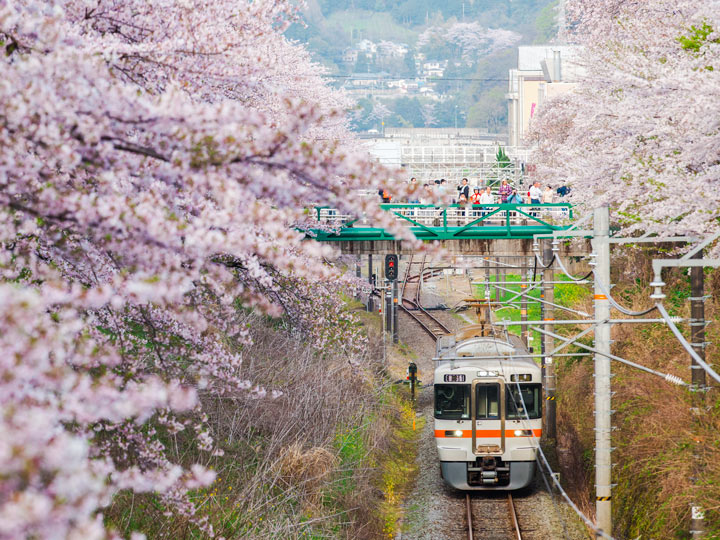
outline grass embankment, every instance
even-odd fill
[[[558,284],[554,286],[555,303],[560,305],[569,307],[581,304],[586,299],[590,297],[590,289],[586,286],[579,286],[568,282],[568,285]],[[508,290],[500,290],[499,298],[501,302],[507,302],[518,295],[523,290],[520,275],[509,274],[500,277],[500,287]],[[528,293],[529,298],[527,309],[528,313],[527,318],[531,321],[541,320],[541,305],[540,300],[542,292],[539,285]],[[499,318],[511,321],[521,321],[520,307],[520,301],[518,296],[511,306],[494,311]],[[539,353],[541,333],[534,331],[531,334],[531,345]],[[490,275],[488,281],[490,282],[489,289],[491,302],[496,300],[496,287],[492,284],[496,282],[496,276]],[[476,284],[476,298],[485,299],[486,289],[485,284]],[[513,334],[520,335],[521,329],[520,324],[509,326],[508,331]],[[564,275],[557,275],[555,281],[569,281]],[[529,290],[534,284],[526,284]],[[556,318],[560,318],[556,310]]]
[[[628,366],[613,361],[613,425],[617,428],[612,435],[613,455],[613,506],[614,534],[621,538],[681,539],[691,537],[689,531],[691,506],[693,502],[704,508],[709,538],[720,538],[720,402],[717,387],[705,394],[697,415],[690,412],[696,394]],[[563,479],[577,502],[590,515],[594,509],[594,424],[593,363],[591,358],[565,358],[556,360],[558,379],[558,447],[563,465]],[[659,371],[679,376],[690,382],[690,363],[688,355],[664,324],[628,325],[613,326],[613,353]],[[636,258],[613,262],[619,273],[612,278],[617,284],[613,290],[613,297],[635,311],[651,306],[647,259]],[[679,272],[667,277],[665,306],[671,308],[671,314],[689,318],[690,285],[688,276]],[[706,319],[713,321],[707,328],[707,341],[717,343],[720,335],[717,325],[720,273],[706,274],[714,298],[706,303]],[[707,360],[717,366],[718,354],[716,344],[707,348]],[[591,313],[591,301],[587,298],[575,306]],[[564,327],[557,332],[571,335],[581,328]],[[687,338],[690,332],[686,323],[681,325]]]
[[[321,357],[292,335],[259,318],[254,325],[254,344],[242,351],[245,359],[243,376],[283,393],[281,397],[257,399],[248,394],[231,398],[206,397],[216,440],[225,454],[219,457],[189,453],[180,432],[173,443],[181,462],[201,462],[218,472],[214,484],[193,494],[194,513],[206,517],[217,535],[227,538],[340,538],[371,539],[394,536],[402,495],[414,478],[416,438],[419,431],[413,431],[414,410],[402,391],[391,385],[381,364],[382,352],[370,345],[363,358],[349,358],[340,353]],[[156,495],[121,493],[114,500],[105,519],[125,535],[137,530],[152,538],[205,538],[184,515],[168,515]],[[364,317],[372,345],[378,342],[372,314]]]

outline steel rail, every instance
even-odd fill
[[[473,533],[472,512],[470,498],[469,493],[466,493],[466,505],[467,527],[467,534],[468,540],[473,540]]]
[[[507,492],[510,515],[513,525],[515,533],[515,540],[522,540],[522,535],[518,520],[516,511],[512,496],[510,492]]]
[[[432,337],[436,340],[442,335],[446,335],[452,332],[442,323],[421,306],[419,295],[419,283],[415,290],[414,299],[405,298],[405,288],[406,282],[404,282],[402,289],[401,300],[397,306],[409,315]],[[442,332],[439,333],[428,325],[418,314],[419,312]],[[408,277],[412,263],[412,256],[406,270],[406,278]],[[423,257],[419,274],[423,274],[425,262],[425,258]],[[403,304],[407,304],[411,307],[409,308]]]

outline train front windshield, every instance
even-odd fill
[[[449,420],[470,419],[471,385],[463,384],[435,384],[435,418]],[[490,384],[477,384],[476,389],[476,419],[500,419],[499,396],[499,383]]]
[[[435,418],[449,420],[470,419],[470,385],[464,384],[434,384],[435,392]]]
[[[435,408],[434,415],[436,419],[449,420],[470,419],[470,401],[471,386],[467,384],[435,384]],[[506,385],[506,419],[536,419],[541,417],[541,384],[520,384],[520,393],[516,383]],[[499,394],[499,383],[476,384],[476,419],[500,419]]]
[[[518,391],[518,385],[514,383],[506,385],[506,403],[507,419],[537,419],[541,417],[541,384],[520,384],[520,391]]]

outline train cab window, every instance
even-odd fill
[[[464,384],[435,384],[435,418],[449,420],[470,419],[470,385]]]
[[[520,384],[520,393],[517,384],[510,384],[506,386],[506,419],[537,419],[541,417],[541,384]],[[522,399],[520,396],[521,391]]]
[[[499,384],[478,384],[476,387],[477,419],[499,419]]]

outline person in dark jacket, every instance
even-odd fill
[[[458,200],[462,194],[463,195],[464,195],[467,201],[470,197],[470,189],[467,178],[463,178],[460,185],[457,187],[458,193]]]

